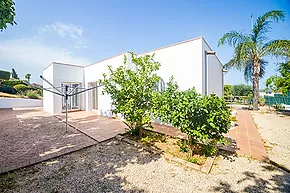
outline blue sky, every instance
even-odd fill
[[[127,0],[120,1],[72,0],[52,0],[48,1],[30,0],[15,0],[16,6],[16,26],[9,26],[7,30],[0,32],[0,69],[8,70],[15,69],[22,79],[26,73],[31,73],[33,82],[40,82],[39,76],[44,68],[53,61],[85,65],[110,57],[128,50],[138,53],[196,37],[203,36],[224,64],[232,57],[233,49],[227,46],[217,47],[217,42],[223,34],[233,29],[241,31],[249,32],[251,28],[251,22],[250,15],[253,14],[255,18],[271,10],[277,9],[285,11],[287,15],[286,20],[282,23],[274,24],[272,31],[268,36],[272,39],[290,39],[290,0],[280,0],[272,1],[268,0],[214,1],[195,0],[171,1],[153,1],[149,0],[145,1]],[[231,84],[245,83],[241,72],[233,70],[225,74],[225,82]],[[276,73],[276,59],[270,59],[267,73],[265,78],[261,80],[262,88],[266,78]]]

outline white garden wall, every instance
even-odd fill
[[[43,101],[38,99],[34,99],[16,98],[0,98],[0,108],[11,108],[28,107],[42,107],[43,105]]]

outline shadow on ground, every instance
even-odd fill
[[[39,164],[7,174],[0,176],[0,192],[10,191],[15,192],[144,192],[144,191],[127,182],[125,177],[122,176],[122,168],[130,164],[143,164],[147,164],[159,159],[160,157],[141,150],[133,146],[114,139],[109,141],[81,150],[72,154],[62,156],[58,158]]]
[[[92,145],[98,143],[72,127],[68,127],[68,131],[66,133],[65,124],[48,113],[43,112],[41,108],[23,108],[15,110],[9,109],[0,109],[0,173],[25,166],[45,160],[67,153]]]
[[[282,172],[282,174],[275,174],[270,177],[270,179],[266,180],[259,174],[258,174],[254,172],[244,171],[237,182],[238,185],[247,181],[250,182],[245,186],[244,186],[243,190],[235,191],[230,183],[221,180],[217,186],[212,187],[211,191],[217,192],[230,193],[246,192],[253,193],[251,192],[259,193],[280,192],[290,192],[290,182],[289,173],[285,172]],[[280,169],[267,163],[264,163],[262,171],[264,172],[271,171],[281,171]]]

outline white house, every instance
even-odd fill
[[[159,76],[166,82],[170,79],[168,78],[173,75],[179,86],[183,90],[195,87],[196,91],[205,95],[212,93],[222,96],[223,94],[223,67],[221,62],[209,46],[203,37],[196,38],[174,44],[136,55],[139,56],[143,56],[147,54],[155,54],[155,61],[160,62],[161,66],[158,72]],[[79,87],[86,88],[94,87],[96,85],[96,81],[102,78],[102,74],[108,72],[108,65],[110,65],[114,68],[116,68],[124,63],[124,56],[127,56],[128,61],[127,65],[132,68],[132,63],[130,63],[130,53],[126,52],[116,56],[85,66],[66,64],[55,62],[52,63],[44,69],[43,76],[58,88],[68,84],[72,88],[79,86]],[[102,87],[98,88],[81,94],[77,96],[70,97],[68,104],[69,104],[69,110],[97,111],[98,114],[110,116],[111,102],[109,95],[102,95]],[[43,92],[43,106],[44,110],[53,114],[59,114],[65,110],[65,102],[62,97],[46,91]],[[43,86],[46,88],[52,87],[45,82],[43,82]]]

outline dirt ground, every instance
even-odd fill
[[[279,164],[289,169],[290,171],[290,116],[276,115],[278,114],[263,113],[253,112],[252,115],[260,133],[265,143],[266,150],[268,155],[270,159]]]
[[[189,170],[179,165],[168,162],[163,158],[140,149],[121,141],[111,140],[88,148],[20,170],[0,176],[0,192],[163,192],[227,192],[231,193],[246,192],[290,192],[290,174],[283,171],[269,164],[241,157],[238,158],[232,155],[222,152],[218,157],[210,174],[206,174],[193,170]]]

